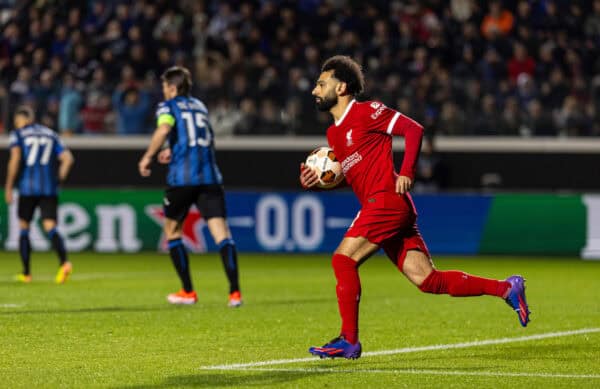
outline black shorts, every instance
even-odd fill
[[[205,220],[215,217],[226,217],[226,212],[224,190],[222,185],[201,185],[197,186],[174,186],[166,188],[163,202],[165,217],[181,222],[186,218],[190,205],[195,204]]]
[[[18,218],[29,223],[32,220],[35,209],[39,206],[41,213],[41,219],[50,219],[56,221],[57,217],[58,196],[19,196],[18,201]]]

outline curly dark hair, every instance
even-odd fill
[[[361,67],[358,63],[348,56],[340,55],[336,55],[326,60],[323,65],[321,71],[322,72],[333,70],[333,76],[337,79],[345,83],[346,83],[348,93],[354,96],[361,94],[364,90],[365,84],[364,76]]]

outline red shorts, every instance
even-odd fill
[[[381,246],[389,258],[401,269],[407,251],[413,249],[419,250],[429,257],[429,252],[416,224],[417,217],[411,197],[388,193],[382,193],[375,196],[366,203],[358,213],[352,224],[346,232],[345,237],[364,237],[370,242]]]

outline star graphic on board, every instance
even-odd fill
[[[182,227],[182,238],[185,245],[190,251],[198,253],[207,251],[206,243],[202,231],[203,228],[206,224],[201,214],[197,208],[194,205],[189,211]],[[165,219],[163,207],[159,205],[148,205],[145,209],[146,214],[162,228]],[[158,246],[161,251],[167,251],[167,241],[163,231],[161,235]]]

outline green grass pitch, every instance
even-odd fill
[[[67,285],[52,284],[57,262],[52,254],[32,253],[33,284],[19,285],[11,279],[21,267],[16,253],[1,253],[0,262],[0,387],[84,387],[135,388],[223,387],[411,387],[428,388],[600,387],[600,332],[484,345],[382,355],[366,355],[358,360],[305,360],[308,346],[319,345],[338,334],[339,322],[329,255],[240,255],[241,282],[245,305],[238,309],[226,308],[227,285],[220,261],[216,254],[192,255],[193,280],[200,299],[196,306],[169,306],[164,296],[180,286],[166,254],[73,254],[74,273]],[[435,260],[438,269],[458,269],[484,276],[503,278],[517,272],[527,277],[528,297],[533,314],[529,328],[521,328],[515,315],[502,300],[491,297],[461,298],[427,295],[418,291],[383,257],[375,256],[362,266],[361,341],[365,352],[520,337],[582,329],[600,329],[600,262],[587,262],[575,258],[477,257],[465,259],[446,257]],[[209,370],[202,367],[297,358],[294,362]]]

